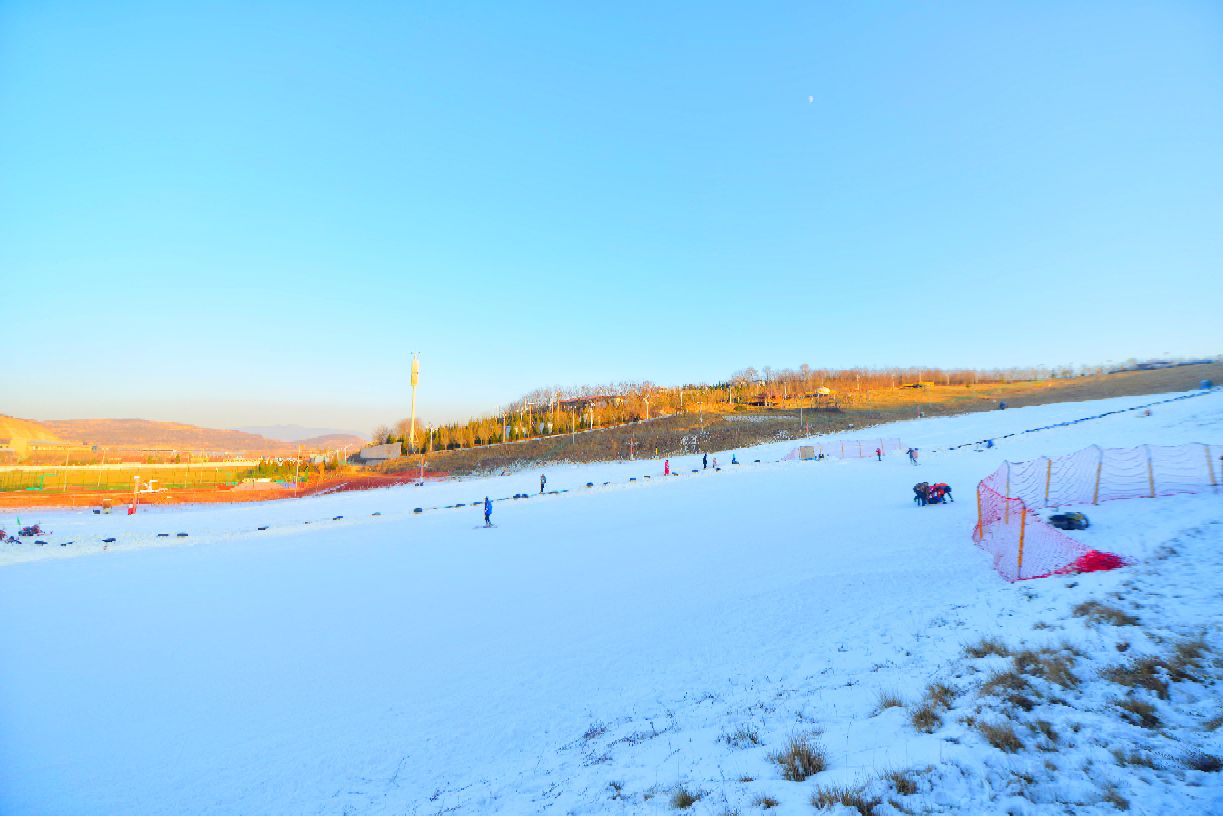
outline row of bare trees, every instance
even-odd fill
[[[744,368],[720,383],[660,387],[648,381],[565,387],[540,387],[524,394],[496,414],[432,426],[417,422],[415,450],[409,448],[409,420],[374,429],[374,444],[400,442],[405,453],[420,453],[509,442],[644,421],[683,412],[719,413],[753,407],[795,408],[801,405],[811,406],[852,404],[869,395],[920,383],[944,386],[965,386],[1105,374],[1104,367],[1047,367],[980,370],[923,368],[855,369],[817,369],[805,363],[796,369]]]

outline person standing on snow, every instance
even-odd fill
[[[491,523],[492,503],[490,498],[486,496],[484,503],[484,509],[485,527],[492,527]]]
[[[882,452],[880,447],[877,447],[876,450],[877,460],[880,461],[882,460]]]
[[[907,451],[911,461],[911,464],[916,465],[918,464],[918,448],[911,448]]]
[[[715,456],[712,461],[713,466],[716,471],[718,467],[718,465],[717,459]]]
[[[708,455],[703,453],[702,462],[703,469],[708,469]]]
[[[540,479],[540,492],[541,496],[545,491],[545,488],[547,479],[545,474],[541,474]]]
[[[669,459],[664,461],[664,475],[669,476],[670,474]]]

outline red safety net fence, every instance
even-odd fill
[[[877,448],[882,454],[900,452],[902,442],[897,438],[865,438],[857,439],[836,440],[799,446],[791,451],[785,459],[813,459],[820,455],[836,458],[864,458],[875,457]]]
[[[1107,449],[1093,446],[1065,456],[1017,463],[1006,462],[978,484],[979,521],[973,532],[974,541],[992,555],[996,571],[1008,581],[1114,568],[1127,563],[1118,556],[1093,550],[1046,523],[1034,509],[1134,498],[1147,498],[1218,490],[1221,473],[1218,456],[1223,447],[1196,443],[1174,446],[1143,446],[1127,449]]]

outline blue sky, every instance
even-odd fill
[[[0,4],[0,268],[6,331],[0,359],[0,412],[37,418],[136,416],[222,426],[292,422],[363,430],[406,415],[408,353],[422,353],[421,414],[434,421],[484,412],[536,386],[648,379],[662,384],[719,379],[744,366],[994,366],[1077,363],[1223,351],[1223,6],[1216,3],[876,3],[666,4],[5,2]]]

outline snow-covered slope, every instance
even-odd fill
[[[811,795],[830,786],[860,787],[877,812],[1110,812],[1123,797],[1140,813],[1223,809],[1221,774],[1192,769],[1199,751],[1218,756],[1223,732],[1202,725],[1218,714],[1218,665],[1207,656],[1160,695],[1107,680],[1100,671],[1200,635],[1217,650],[1223,582],[1223,511],[1217,494],[1114,503],[1091,509],[1085,543],[1139,559],[1124,571],[1007,585],[970,541],[975,483],[1006,458],[1017,460],[1100,445],[1223,441],[1223,393],[1159,405],[1149,418],[1133,412],[1002,440],[988,452],[950,446],[1154,401],[1130,398],[913,421],[869,430],[924,449],[919,468],[904,461],[780,461],[793,442],[736,452],[742,464],[696,473],[699,456],[671,460],[680,477],[661,479],[661,461],[550,468],[548,488],[569,492],[497,504],[490,531],[471,502],[538,491],[538,472],[253,505],[143,509],[135,518],[63,511],[22,517],[54,531],[46,546],[0,545],[0,809],[4,813],[536,813],[669,812],[680,788],[699,796],[691,812],[812,812]],[[1010,667],[1007,656],[967,657],[962,647],[987,636],[1072,663],[1070,688],[1027,674],[1026,706],[978,691],[989,672]],[[791,736],[823,746],[827,769],[804,781],[786,781],[771,757]],[[909,722],[928,683],[938,681],[959,693],[931,734]],[[915,477],[953,483],[959,503],[922,509],[909,502]],[[1094,598],[1137,617],[1138,625],[1111,626],[1070,614],[1075,605]],[[1127,724],[1114,702],[1129,697],[1153,705],[1160,728]],[[1009,752],[989,746],[978,725],[1011,722],[1024,748]],[[910,707],[877,710],[880,692],[896,692]],[[903,771],[914,792],[902,794],[883,773]]]

